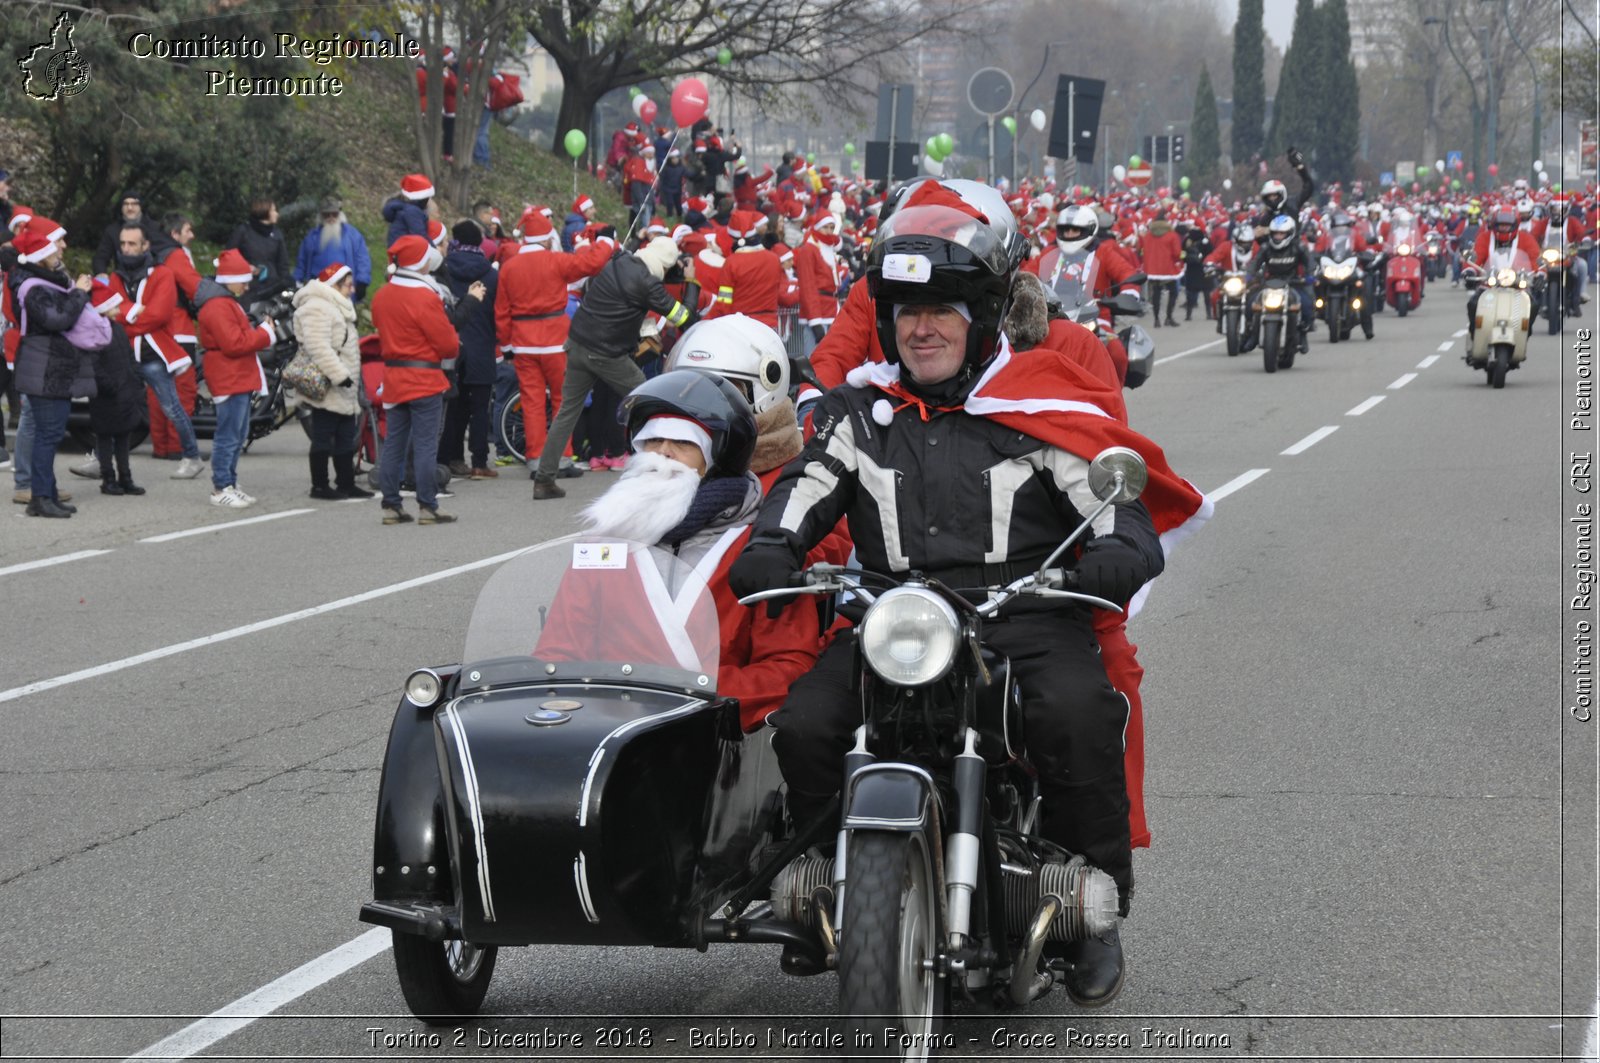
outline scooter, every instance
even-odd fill
[[[1562,329],[1566,317],[1582,316],[1572,270],[1575,254],[1559,246],[1548,246],[1541,252],[1540,267],[1544,274],[1545,282],[1543,303],[1549,334],[1558,334]]]
[[[1508,371],[1520,367],[1526,358],[1526,347],[1533,320],[1543,296],[1544,274],[1527,261],[1525,255],[1518,253],[1511,266],[1488,270],[1473,266],[1463,269],[1462,280],[1468,290],[1482,287],[1474,309],[1471,333],[1463,359],[1470,368],[1485,370],[1489,387],[1503,389]]]
[[[1422,301],[1424,281],[1422,261],[1414,245],[1409,242],[1401,242],[1396,247],[1388,262],[1386,274],[1386,298],[1402,319]]]

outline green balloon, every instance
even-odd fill
[[[567,132],[563,140],[563,144],[568,154],[575,159],[583,153],[587,145],[587,139],[585,133],[578,129],[572,129]]]
[[[924,145],[924,155],[937,161],[940,157],[938,137],[936,135],[928,137]]]
[[[723,48],[718,51],[716,58],[719,64],[723,66],[729,65],[733,59],[733,54],[729,48]]]
[[[1429,167],[1425,164],[1417,165],[1416,174],[1420,177],[1427,174],[1429,171]]]
[[[1183,176],[1179,178],[1178,184],[1181,190],[1187,190],[1190,186],[1190,178],[1187,176]]]
[[[1010,135],[1015,136],[1017,129],[1017,123],[1015,118],[1009,115],[1002,118],[1002,125]]]
[[[1558,184],[1552,186],[1553,193],[1559,194],[1563,192],[1562,185]]]
[[[630,100],[642,94],[642,90],[635,86],[630,86],[628,93]]]
[[[1452,190],[1459,190],[1461,187],[1461,183],[1459,179],[1452,179],[1451,184]]]
[[[949,156],[953,151],[955,146],[953,137],[948,133],[942,133],[937,136],[938,148],[942,156]]]
[[[844,153],[847,155],[854,155],[856,151],[856,148],[853,142],[846,142],[843,148]]]
[[[1140,167],[1142,163],[1141,155],[1135,154],[1129,158],[1129,168],[1136,169]]]

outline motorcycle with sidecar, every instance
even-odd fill
[[[1063,973],[1044,945],[1098,934],[1117,923],[1117,890],[1109,876],[1039,835],[1041,798],[1022,727],[1022,698],[1004,657],[983,645],[983,630],[1011,601],[1058,599],[1063,607],[1116,605],[1073,591],[1067,551],[1106,507],[1137,498],[1147,474],[1136,452],[1112,447],[1091,462],[1090,485],[1102,504],[1039,568],[1007,585],[960,592],[916,575],[897,580],[831,565],[814,565],[796,585],[745,599],[811,595],[857,617],[863,712],[833,806],[810,823],[789,823],[769,726],[743,733],[736,703],[717,694],[719,629],[713,600],[700,573],[669,552],[635,543],[570,536],[517,554],[492,575],[478,598],[460,663],[411,673],[390,732],[379,791],[372,861],[373,894],[359,918],[391,929],[399,984],[411,1012],[430,1024],[451,1023],[481,1007],[502,947],[548,944],[693,948],[732,943],[785,944],[783,967],[794,975],[839,971],[841,1011],[857,1029],[896,1027],[901,1059],[928,1059],[951,998],[1021,1006],[1046,992]]]

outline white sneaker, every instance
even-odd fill
[[[253,504],[259,500],[245,492],[235,484],[228,488],[241,497],[248,504]]]
[[[236,491],[231,486],[218,491],[214,491],[209,498],[212,505],[230,508],[245,508],[250,504]]]
[[[183,458],[179,463],[175,471],[171,474],[170,479],[194,479],[204,468],[204,462],[198,459]]]
[[[69,467],[69,471],[73,474],[82,477],[97,480],[101,478],[101,466],[98,457],[91,455],[83,462]]]

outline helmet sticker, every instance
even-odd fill
[[[883,261],[882,277],[886,280],[928,284],[932,275],[932,262],[926,255],[895,253],[886,255]]]

